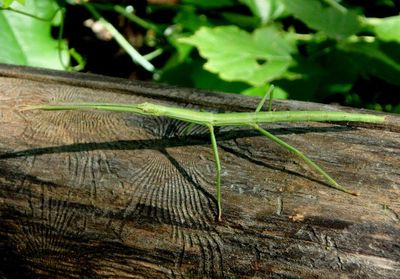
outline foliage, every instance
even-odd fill
[[[180,42],[185,42],[193,45],[197,47],[201,56],[207,59],[204,68],[209,71],[214,73],[218,73],[223,80],[232,81],[243,81],[255,86],[260,86],[279,77],[286,72],[290,65],[291,59],[290,53],[295,51],[294,46],[290,41],[285,39],[282,33],[274,26],[270,26],[257,29],[251,34],[234,26],[224,26],[212,28],[206,27],[201,27],[193,36],[181,39]],[[221,48],[224,43],[225,47]],[[273,44],[269,43],[273,40]]]
[[[60,11],[57,3],[52,0],[43,0],[39,1],[28,1],[24,6],[16,3],[12,4],[11,1],[3,1],[4,7],[15,7],[19,11],[6,10],[0,11],[0,24],[1,28],[0,43],[2,50],[0,53],[0,62],[42,67],[46,67],[60,69],[64,68],[61,59],[68,63],[68,56],[65,44],[61,41],[56,40],[52,38],[50,32],[52,25],[60,25],[60,17],[56,14]],[[15,1],[24,4],[23,0]],[[36,16],[27,16],[27,14]]]
[[[150,72],[154,79],[172,84],[251,95],[261,95],[271,81],[277,86],[277,97],[324,102],[338,102],[343,104],[396,112],[400,112],[400,78],[400,16],[396,11],[398,7],[395,1],[389,0],[374,1],[359,5],[360,1],[350,0],[343,1],[329,0],[181,0],[179,4],[172,0],[154,1],[134,1],[132,6],[123,6],[124,1],[103,2],[93,1],[84,4],[75,0],[42,0],[67,9],[67,19],[74,17],[73,13],[80,9],[89,11],[88,16],[99,20],[117,41],[120,47],[139,65],[135,68],[129,63],[130,71],[134,69],[137,73]],[[35,52],[21,47],[39,44],[49,44],[48,49],[55,49],[49,30],[51,23],[47,22],[46,28],[31,31],[40,33],[39,39],[15,46],[11,42],[20,30],[1,20],[7,11],[0,12],[0,27],[7,26],[10,31],[0,35],[0,41],[4,47],[0,61],[4,62],[33,65],[30,56],[35,61],[55,61],[36,56]],[[43,3],[39,1],[26,0],[26,7],[31,6],[30,2]],[[7,7],[12,1],[3,1],[3,7]],[[19,49],[23,54],[11,55]],[[25,61],[21,59],[23,55],[30,58]],[[81,60],[75,51],[75,59]],[[82,56],[91,56],[88,51]],[[35,14],[35,9],[28,12]],[[55,67],[51,64],[42,66]],[[125,20],[121,26],[121,18]]]
[[[348,37],[360,31],[361,27],[357,14],[344,8],[345,7],[329,6],[324,7],[322,2],[318,0],[283,0],[286,8],[294,17],[302,21],[308,26],[313,29],[322,32],[332,39],[340,40]]]
[[[15,2],[19,3],[23,5],[25,4],[25,0],[2,0],[4,1],[0,1],[0,5],[5,8],[9,8],[13,2]]]

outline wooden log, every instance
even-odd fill
[[[148,101],[178,106],[202,107],[215,111],[253,111],[259,99],[242,96],[214,93],[92,75],[0,65],[0,278],[169,278],[400,278],[400,116],[387,114],[384,124],[293,123],[268,125],[269,131],[297,147],[323,167],[341,184],[360,193],[359,198],[329,188],[321,177],[295,157],[250,129],[222,128],[217,133],[222,166],[223,222],[216,222],[215,178],[214,163],[207,130],[197,126],[187,137],[183,135],[184,123],[162,118],[143,117],[130,114],[93,111],[19,111],[18,106],[47,103],[111,102],[132,103]],[[274,101],[274,108],[281,110],[357,110],[341,107],[293,101]]]

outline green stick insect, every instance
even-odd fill
[[[322,121],[353,122],[369,122],[376,123],[384,121],[384,117],[368,114],[347,113],[343,112],[311,111],[272,111],[272,98],[273,86],[270,86],[269,90],[262,99],[254,112],[215,113],[202,111],[197,111],[190,109],[165,106],[157,104],[147,103],[134,104],[130,105],[125,104],[99,103],[67,104],[44,105],[30,106],[24,109],[31,110],[31,109],[48,110],[98,110],[118,112],[127,112],[149,116],[161,116],[179,120],[193,124],[197,124],[207,127],[210,133],[212,147],[215,161],[216,179],[216,195],[218,210],[218,220],[222,221],[221,188],[221,166],[219,156],[217,143],[214,131],[214,127],[220,126],[249,126],[255,129],[266,137],[299,157],[307,164],[323,176],[332,188],[354,195],[358,195],[358,193],[350,190],[338,184],[335,180],[313,161],[297,149],[259,126],[262,123],[291,122]],[[269,100],[268,111],[262,112],[261,110],[269,94]]]

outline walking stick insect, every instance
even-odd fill
[[[350,190],[338,184],[333,178],[314,162],[300,151],[274,135],[259,126],[262,123],[290,122],[325,121],[350,122],[370,122],[375,123],[384,121],[384,117],[368,114],[347,113],[343,112],[311,111],[272,111],[272,98],[273,86],[270,86],[269,90],[262,99],[254,112],[215,113],[202,111],[197,111],[184,108],[170,107],[162,105],[149,103],[131,104],[133,105],[105,103],[61,104],[29,106],[23,110],[30,110],[34,109],[45,110],[98,110],[118,112],[127,112],[150,116],[163,116],[191,123],[190,125],[198,124],[207,127],[210,133],[211,143],[214,155],[216,176],[216,196],[218,211],[218,221],[222,221],[221,188],[221,167],[216,139],[214,131],[214,127],[219,126],[250,126],[266,137],[302,159],[307,164],[323,176],[326,181],[333,188],[354,195],[358,195],[358,193]],[[268,111],[262,113],[261,109],[267,99],[269,95],[269,100]]]

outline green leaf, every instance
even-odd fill
[[[315,30],[324,32],[329,37],[337,39],[343,39],[360,31],[361,25],[357,16],[354,12],[346,10],[345,12],[331,6],[323,6],[319,0],[282,0],[284,3],[288,11],[292,13],[295,17],[302,21],[309,27]]]
[[[220,15],[230,24],[235,25],[241,28],[250,29],[254,29],[260,26],[260,19],[254,16],[248,16],[236,13],[228,12],[221,12]]]
[[[160,81],[166,83],[182,86],[189,87],[193,87],[201,89],[234,93],[239,93],[249,87],[247,84],[240,82],[228,82],[221,79],[217,75],[204,70],[202,66],[204,62],[202,59],[198,58],[188,61],[187,61],[164,70],[161,73]]]
[[[249,8],[254,15],[259,18],[262,24],[265,24],[269,22],[273,19],[275,19],[282,14],[284,10],[284,6],[280,0],[240,0],[238,1],[249,7]]]
[[[51,37],[51,33],[52,19],[58,9],[57,3],[51,0],[43,0],[39,1],[28,1],[24,7],[18,7],[18,10],[47,20],[41,20],[25,15],[8,10],[0,11],[0,29],[2,30],[0,34],[0,44],[2,47],[0,54],[0,63],[6,63],[60,69],[64,68],[59,58],[59,47],[61,46],[61,55],[64,59],[65,63],[68,63],[68,53],[64,42],[59,43]]]
[[[4,8],[8,8],[13,2],[17,2],[21,4],[22,5],[26,4],[25,3],[25,0],[2,0],[4,1],[0,1],[0,7]]]
[[[175,24],[179,24],[183,28],[190,31],[194,32],[202,26],[211,26],[211,23],[210,23],[205,15],[196,13],[196,9],[192,6],[183,6],[173,20]]]
[[[266,84],[261,86],[255,87],[251,87],[241,92],[241,94],[249,96],[257,96],[264,97],[270,85],[268,84]],[[288,97],[288,93],[279,87],[275,87],[274,90],[273,95],[273,99],[287,99]]]
[[[358,68],[360,72],[366,74],[375,76],[380,78],[388,82],[396,85],[400,85],[400,61],[395,56],[391,56],[391,54],[377,42],[372,43],[362,42],[357,43],[353,43],[345,44],[340,45],[340,48],[348,53],[351,57],[353,62]]]
[[[179,39],[182,38],[182,34],[175,34],[167,37],[168,41],[175,49],[172,53],[172,54],[164,65],[162,69],[162,71],[166,71],[170,69],[170,68],[174,68],[186,62],[186,61],[190,61],[190,55],[193,49],[193,46],[186,44],[180,42]]]
[[[384,41],[395,41],[399,43],[400,43],[400,16],[392,16],[394,17],[389,17],[381,19],[380,19],[374,27],[374,30],[378,38]]]
[[[261,21],[264,24],[269,21],[272,7],[272,1],[264,0],[238,0],[243,4],[247,5],[254,15],[258,17]]]
[[[234,5],[236,3],[232,0],[214,0],[210,1],[200,0],[182,0],[182,3],[185,4],[192,5],[204,8],[214,8],[230,6]]]
[[[287,38],[273,26],[257,29],[251,34],[234,26],[223,26],[213,28],[201,27],[192,37],[182,38],[181,41],[193,45],[197,47],[201,56],[207,59],[204,68],[209,71],[217,74],[223,79],[229,81],[243,81],[255,86],[261,85],[276,78],[281,76],[289,66],[292,60],[290,53],[295,51],[293,42]]]

